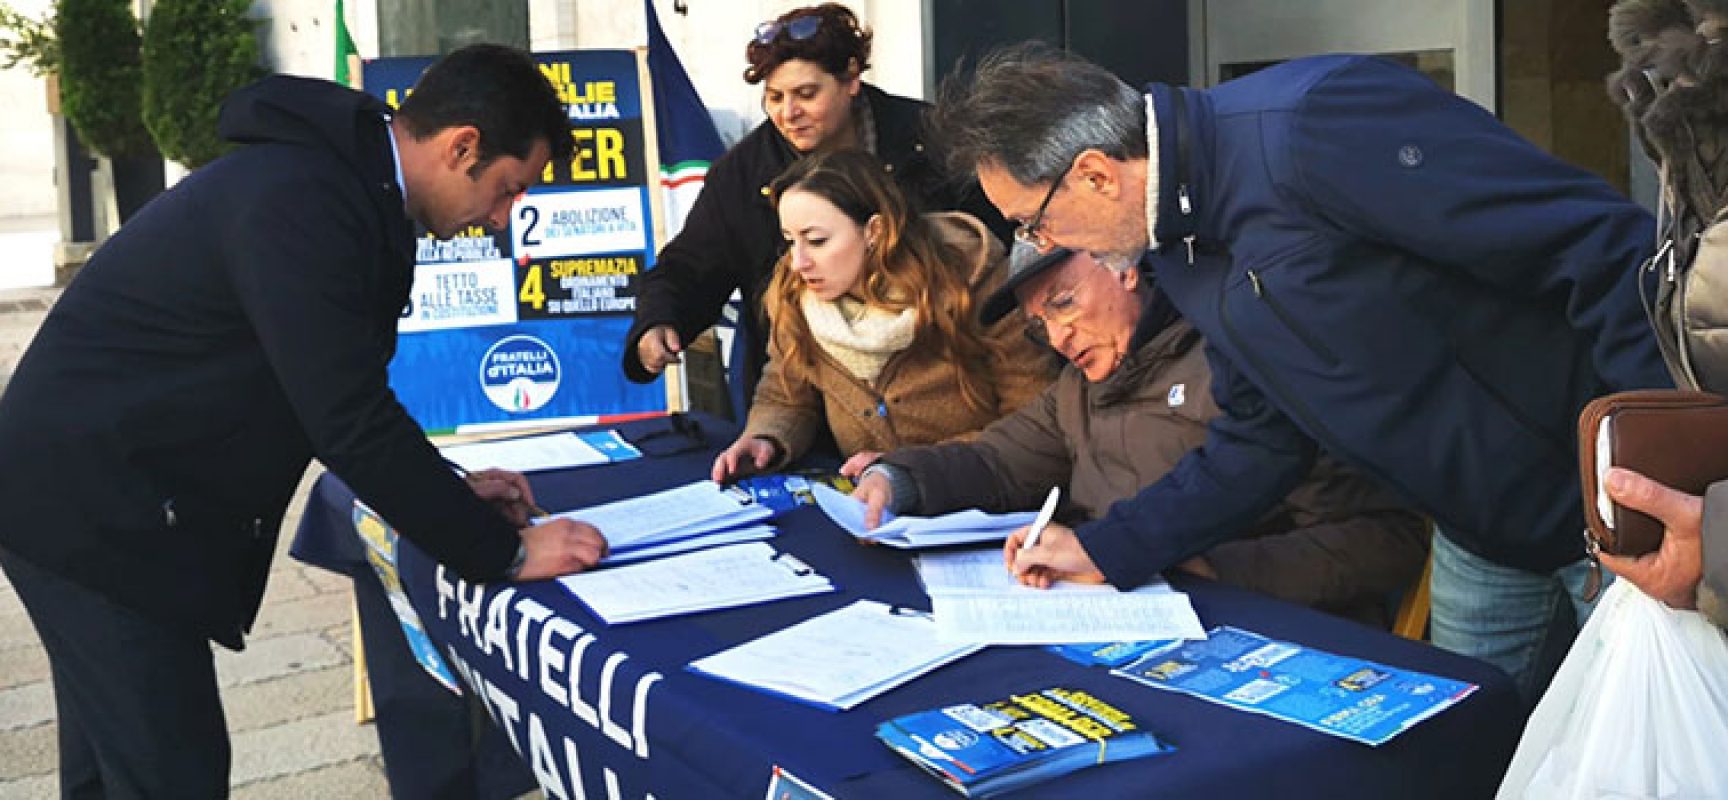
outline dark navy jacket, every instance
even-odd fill
[[[1147,255],[1159,285],[1208,340],[1217,400],[1227,414],[1211,424],[1206,442],[1171,473],[1078,532],[1090,556],[1114,584],[1132,585],[1238,531],[1291,490],[1308,471],[1317,444],[1402,493],[1461,546],[1496,563],[1545,573],[1583,556],[1575,419],[1586,401],[1609,391],[1671,385],[1637,301],[1637,267],[1653,245],[1653,220],[1601,180],[1538,151],[1482,110],[1411,70],[1373,58],[1334,56],[1296,60],[1202,92],[1154,86],[1159,182],[1155,251]]]
[[[413,234],[397,184],[382,102],[327,82],[277,75],[235,93],[221,113],[223,135],[248,145],[200,169],[144,208],[98,251],[52,309],[0,401],[0,548],[105,594],[152,619],[238,647],[258,608],[283,511],[314,454],[411,540],[470,580],[500,578],[517,550],[517,531],[454,476],[386,385],[398,319],[412,283]]]

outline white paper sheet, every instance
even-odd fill
[[[931,597],[939,635],[946,641],[991,644],[1048,644],[1204,638],[1205,634],[1186,594],[1164,591],[1120,593],[1070,592],[967,594],[939,594]]]
[[[1116,593],[1117,589],[1107,584],[1088,584],[1060,581],[1045,590],[1021,585],[1004,565],[1001,548],[996,548],[919,554],[914,561],[927,595],[1001,593],[1038,595],[1053,592],[1077,592]],[[1174,592],[1162,578],[1155,578],[1152,582],[1134,591],[1143,593]]]
[[[852,604],[692,663],[691,670],[827,707],[845,710],[975,651],[982,646],[939,641],[934,622],[923,612],[900,612],[878,601],[860,600]]]
[[[791,555],[778,553],[767,543],[758,541],[714,548],[640,563],[562,577],[558,582],[609,624],[619,624],[834,591],[830,581]]]
[[[441,448],[442,456],[470,472],[494,467],[521,472],[559,469],[609,463],[610,458],[571,432],[558,433],[487,442],[452,445]]]

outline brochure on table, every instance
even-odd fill
[[[1114,673],[1149,686],[1185,693],[1208,701],[1302,725],[1324,733],[1376,746],[1468,697],[1477,685],[1322,652],[1225,625],[1213,629],[1205,641],[1177,642],[1152,651]]]
[[[983,704],[960,704],[908,714],[880,724],[875,735],[887,745],[967,797],[986,797],[1049,780],[1086,767],[1169,752],[1174,749],[1122,710],[1086,692],[1064,688],[1049,688]],[[1142,788],[1151,792],[1155,783]]]

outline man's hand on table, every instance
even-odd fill
[[[488,502],[513,524],[519,527],[527,527],[531,517],[538,512],[532,490],[526,478],[520,473],[502,469],[492,468],[470,472],[464,478],[477,496]]]
[[[554,518],[540,524],[524,528],[520,533],[526,556],[514,580],[525,581],[548,579],[589,569],[599,562],[607,552],[607,542],[598,530],[590,524],[563,518]]]

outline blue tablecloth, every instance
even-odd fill
[[[1092,768],[1015,795],[1026,797],[1490,797],[1506,766],[1523,723],[1520,704],[1509,678],[1486,664],[1333,617],[1202,580],[1176,578],[1207,626],[1227,624],[1323,650],[1477,683],[1477,694],[1377,749],[1278,721],[1147,688],[1033,648],[989,648],[844,713],[828,712],[685,672],[688,662],[865,597],[928,609],[906,553],[858,544],[810,507],[781,516],[775,545],[796,554],[839,585],[834,594],[608,628],[554,582],[492,587],[466,586],[410,545],[403,548],[400,572],[427,629],[480,694],[552,796],[694,798],[762,798],[776,764],[840,798],[947,797],[951,792],[872,738],[873,727],[889,717],[954,702],[985,701],[1056,685],[1084,689],[1127,711],[1180,748],[1171,755]],[[542,506],[577,507],[677,485],[705,476],[715,451],[731,441],[732,431],[707,419],[709,450],[531,476]],[[352,493],[328,474],[320,481],[297,535],[295,556],[346,571],[359,555],[351,525]],[[666,426],[662,419],[620,425],[627,435]]]

